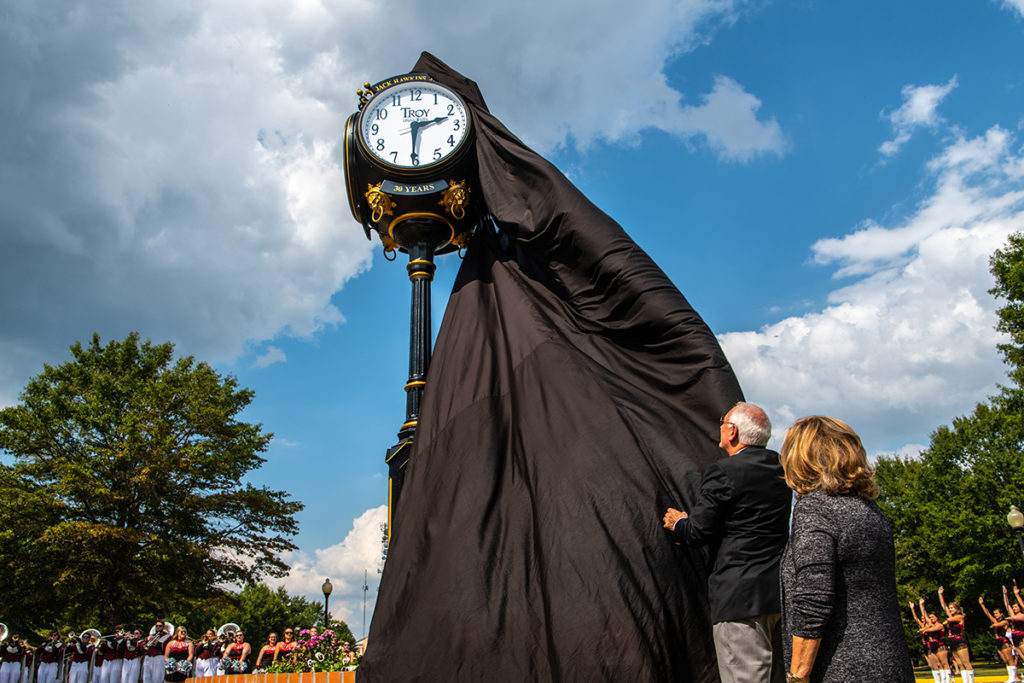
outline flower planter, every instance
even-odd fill
[[[219,675],[210,677],[186,679],[186,683],[355,683],[356,671],[347,671],[345,672],[288,673],[272,674]]]

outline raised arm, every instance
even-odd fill
[[[1016,584],[1016,580],[1014,580],[1014,586],[1013,590],[1015,595],[1016,600],[1021,609],[1024,610],[1024,601],[1021,596],[1021,592]]]
[[[985,614],[989,619],[993,627],[1000,623],[992,614],[987,607],[984,601],[984,597],[979,595],[978,602],[982,609]]]
[[[909,601],[909,605],[912,616],[914,620],[922,631],[926,627],[922,619],[918,618],[917,614],[915,610],[915,605],[913,601]],[[922,618],[924,615],[922,607]]]
[[[954,615],[950,611],[944,598],[944,587],[940,586],[938,590],[938,596],[942,607],[944,611],[949,619],[953,619]]]
[[[1003,603],[1006,610],[1006,615],[1013,615],[1013,610],[1011,609],[1010,602],[1008,596],[1008,591],[1006,585],[1002,586],[1002,591]]]

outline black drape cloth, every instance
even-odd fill
[[[477,86],[425,52],[414,68],[457,90],[473,109],[481,191],[495,227],[480,230],[466,254],[450,298],[431,363],[420,418],[359,679],[363,683],[399,681],[718,681],[706,597],[706,557],[675,545],[659,523],[666,506],[685,507],[693,500],[703,467],[723,454],[717,449],[718,420],[742,394],[715,336],[665,275],[613,220],[591,204],[558,170],[519,141],[487,111]]]

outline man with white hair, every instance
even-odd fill
[[[713,559],[708,588],[715,646],[722,683],[780,683],[786,679],[781,642],[781,603],[779,589],[779,562],[788,539],[792,493],[784,480],[778,452],[765,448],[771,436],[771,424],[765,412],[756,405],[739,402],[720,420],[719,447],[729,456],[713,463],[705,469],[698,498],[688,513],[669,507],[662,520],[676,542],[689,546],[708,546]]]

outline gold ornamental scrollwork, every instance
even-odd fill
[[[368,185],[368,189],[365,194],[368,204],[372,211],[372,222],[376,223],[382,219],[384,215],[392,215],[395,205],[392,199],[386,193],[381,190],[381,183],[374,185]]]
[[[469,195],[470,189],[468,188],[465,180],[459,181],[449,181],[449,187],[443,191],[439,204],[443,206],[449,214],[453,216],[456,220],[462,220],[465,215],[465,209],[469,202]]]

